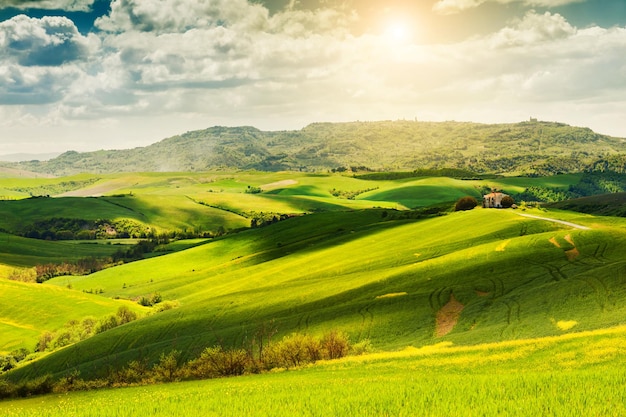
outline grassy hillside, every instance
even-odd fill
[[[615,193],[596,196],[592,196],[569,200],[553,204],[552,207],[559,209],[606,216],[611,216],[626,217],[626,193],[622,192],[623,193]]]
[[[109,269],[86,277],[71,278],[73,289],[101,288],[103,297],[132,298],[159,292],[165,300],[178,300],[180,307],[112,330],[55,353],[38,362],[37,372],[58,373],[77,368],[86,376],[101,373],[108,366],[140,357],[155,360],[161,352],[180,348],[188,357],[196,354],[206,346],[219,342],[233,346],[245,344],[260,327],[270,325],[283,335],[295,331],[318,334],[333,327],[347,332],[353,341],[369,338],[378,349],[393,349],[449,341],[459,345],[561,334],[567,332],[596,329],[623,323],[626,264],[623,255],[626,244],[626,233],[621,223],[614,226],[590,216],[579,220],[595,228],[585,232],[542,220],[523,218],[514,212],[478,209],[420,221],[386,221],[382,210],[326,213],[295,218],[267,227],[233,235],[187,251]],[[34,375],[34,368],[24,367],[13,374],[14,379]],[[45,286],[67,286],[67,278],[49,281]]]
[[[262,375],[109,390],[52,395],[23,400],[0,402],[0,414],[9,417],[63,417],[69,415],[104,417],[213,415],[218,416],[291,416],[296,415],[319,416],[453,416],[504,416],[535,415],[576,416],[580,415],[619,416],[626,413],[623,397],[625,328],[619,328],[554,337],[463,347],[457,347],[444,343],[419,349],[407,349],[400,352],[353,357],[321,364],[296,371],[270,373]]]
[[[437,204],[452,203],[462,196],[471,195],[479,199],[484,191],[495,187],[513,195],[528,195],[529,199],[536,200],[543,194],[567,193],[569,189],[579,187],[586,177],[581,174],[563,175],[548,177],[502,177],[486,179],[457,179],[442,177],[424,177],[374,180],[367,178],[336,174],[312,174],[293,172],[266,173],[255,171],[215,171],[202,173],[151,173],[100,175],[84,175],[51,180],[31,179],[0,179],[0,188],[20,194],[0,202],[0,229],[17,234],[23,234],[39,221],[54,218],[91,220],[130,221],[139,229],[156,233],[186,231],[196,233],[238,229],[250,225],[251,218],[260,213],[298,214],[379,207],[401,209],[426,207]],[[30,196],[51,196],[56,198],[24,198]]]
[[[561,123],[533,122],[489,125],[473,123],[445,122],[439,123],[403,121],[326,123],[312,124],[299,131],[264,132],[252,127],[213,127],[205,130],[189,132],[163,140],[148,147],[125,150],[105,150],[87,153],[67,152],[57,158],[43,162],[27,162],[5,165],[12,168],[58,175],[81,173],[192,171],[203,171],[213,169],[254,169],[266,171],[299,170],[325,172],[335,168],[364,167],[376,170],[411,170],[419,168],[460,168],[481,173],[528,173],[553,174],[561,172],[578,172],[585,167],[602,170],[612,167],[623,167],[623,156],[618,156],[623,147],[623,140],[593,133],[590,129],[573,127]]]
[[[108,256],[120,249],[120,242],[114,245],[96,244],[91,244],[83,242],[53,242],[34,239],[29,239],[11,235],[4,233],[0,233],[0,263],[9,267],[31,267],[39,264],[69,262],[93,256],[98,257]]]
[[[0,353],[7,353],[18,348],[26,348],[31,352],[34,348],[36,343],[43,332],[61,329],[67,323],[72,320],[80,321],[88,317],[92,317],[98,319],[115,312],[122,305],[128,306],[137,311],[142,310],[137,304],[126,301],[114,300],[59,287],[30,284],[0,279],[0,292],[4,301],[0,304]]]

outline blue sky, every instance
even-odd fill
[[[626,137],[623,110],[626,106],[626,0],[265,0],[0,0],[0,154],[140,147],[181,132],[217,125],[251,125],[267,130],[299,129],[312,122],[391,119],[454,120],[492,123],[521,121],[532,117],[589,127],[603,133]]]

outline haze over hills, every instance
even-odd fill
[[[0,161],[9,162],[14,162],[31,161],[35,160],[40,161],[44,161],[52,159],[57,157],[60,153],[41,153],[43,154],[35,153],[16,153],[12,154],[0,155]]]
[[[620,172],[624,170],[624,157],[619,155],[623,151],[625,140],[596,133],[589,129],[551,122],[524,122],[513,124],[486,124],[458,122],[381,121],[379,122],[316,123],[296,131],[262,131],[252,127],[213,127],[168,138],[149,146],[124,150],[105,150],[82,153],[69,151],[49,161],[29,161],[3,166],[35,172],[56,175],[68,175],[82,172],[99,173],[165,171],[199,171],[224,168],[253,169],[267,171],[295,170],[316,172],[348,167],[357,167],[380,171],[413,170],[423,168],[459,168],[478,173],[549,174],[611,168]]]

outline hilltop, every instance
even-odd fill
[[[356,168],[363,170],[386,171],[449,168],[463,169],[478,173],[538,174],[545,175],[580,171],[584,169],[624,169],[623,157],[618,156],[624,144],[624,139],[601,135],[589,129],[550,122],[524,122],[512,124],[486,124],[459,122],[382,121],[378,122],[316,123],[297,131],[262,131],[253,127],[213,127],[203,130],[189,132],[162,140],[150,146],[124,150],[104,150],[82,153],[70,151],[48,161],[31,161],[2,165],[10,168],[59,176],[84,172],[100,174],[122,172],[161,172],[204,171],[214,169],[252,169],[264,171],[280,171],[285,170],[315,172]]]

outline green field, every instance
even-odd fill
[[[3,301],[0,305],[0,332],[2,336],[0,340],[0,353],[7,353],[13,350],[21,348],[33,349],[41,334],[47,331],[60,329],[70,320],[82,320],[88,317],[100,318],[113,313],[122,305],[129,306],[133,309],[139,311],[143,310],[135,303],[121,300],[114,300],[78,291],[71,291],[64,288],[24,283],[6,280],[0,280],[0,292]]]
[[[211,416],[382,416],[493,416],[622,416],[626,411],[623,384],[626,377],[624,340],[626,328],[618,328],[539,339],[522,340],[469,347],[456,347],[445,343],[419,349],[406,349],[400,352],[369,355],[328,362],[298,370],[243,377],[56,395],[0,403],[0,415],[8,417],[61,417],[78,415],[87,417],[176,416],[202,415]]]
[[[103,364],[115,361],[121,366],[140,355],[155,360],[162,350],[177,348],[189,358],[218,341],[236,347],[265,323],[272,322],[281,335],[295,331],[318,334],[332,327],[346,331],[354,341],[369,338],[376,348],[385,350],[426,345],[441,341],[468,344],[562,334],[569,331],[590,330],[622,324],[626,306],[620,301],[624,296],[626,233],[622,227],[603,226],[589,231],[576,230],[550,222],[519,217],[515,212],[478,209],[419,221],[382,221],[382,211],[328,213],[291,219],[272,226],[234,235],[182,252],[117,267],[84,277],[61,277],[43,285],[65,287],[69,282],[74,290],[102,289],[104,297],[134,298],[159,292],[165,300],[176,300],[181,307],[112,330],[39,360],[38,372],[63,373],[75,368],[86,376],[98,376]],[[456,325],[445,335],[437,336],[436,315],[453,297],[464,306]],[[34,377],[27,366],[14,373],[15,377]]]
[[[0,355],[21,347],[33,348],[42,333],[59,331],[69,321],[114,314],[121,305],[129,306],[143,317],[50,353],[5,374],[11,381],[26,381],[47,374],[57,378],[79,371],[82,379],[101,378],[137,359],[153,365],[165,351],[181,350],[183,360],[192,359],[208,346],[245,347],[259,330],[271,328],[277,339],[295,332],[317,336],[333,329],[345,332],[353,343],[368,341],[381,354],[325,363],[301,370],[222,380],[147,387],[0,403],[0,415],[137,415],[146,404],[131,400],[140,393],[155,400],[142,415],[171,415],[176,403],[181,414],[198,412],[209,415],[351,415],[516,415],[516,410],[537,410],[530,415],[580,415],[569,410],[591,409],[590,415],[614,415],[611,410],[625,411],[618,387],[623,378],[623,341],[626,312],[626,220],[554,209],[448,211],[458,198],[469,195],[479,198],[485,189],[499,188],[513,195],[531,187],[566,190],[582,178],[579,174],[540,178],[455,179],[440,177],[374,181],[336,174],[236,172],[83,175],[72,179],[0,179],[0,189],[34,195],[39,191],[58,190],[57,197],[11,199],[0,203],[0,322]],[[40,285],[6,280],[12,270],[49,262],[66,262],[92,256],[108,256],[121,247],[110,241],[45,241],[14,236],[25,225],[53,217],[91,219],[132,220],[160,232],[238,231],[204,239],[172,242],[154,257],[106,269],[90,275],[57,277]],[[251,217],[260,212],[293,215],[285,220],[260,228],[249,228]],[[157,295],[176,308],[161,312],[137,305],[137,300]],[[604,403],[599,390],[586,398],[586,386],[595,379],[608,386]],[[551,221],[559,219],[590,227],[586,230]],[[519,213],[540,216],[544,219],[521,217]],[[434,207],[431,216],[418,209]],[[102,407],[84,408],[99,401]]]

